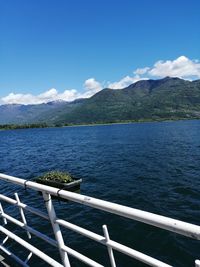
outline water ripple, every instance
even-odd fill
[[[81,193],[114,202],[183,220],[193,223],[200,224],[199,218],[200,208],[200,121],[183,121],[179,122],[148,123],[89,127],[78,127],[43,129],[32,129],[0,132],[0,149],[1,153],[0,172],[9,174],[28,179],[32,179],[43,172],[54,169],[65,170],[83,179]],[[101,224],[107,223],[112,238],[150,255],[165,261],[170,264],[182,267],[194,266],[194,259],[198,258],[199,252],[197,241],[190,240],[156,228],[115,216],[73,203],[61,204],[55,201],[56,210],[59,216],[96,232],[102,234]],[[100,246],[69,231],[65,231],[65,242],[86,255],[89,255],[108,267],[108,257],[101,255],[107,251]],[[11,196],[18,189],[21,198],[29,204],[43,209],[41,196],[35,192],[27,191],[12,185],[1,182],[1,192]],[[52,236],[51,228],[46,226],[45,222],[35,217],[28,216],[29,223],[44,232]],[[144,265],[121,255],[116,254],[118,266],[137,267]],[[37,246],[43,248],[47,253],[52,254],[53,250],[44,245],[42,241],[36,240]],[[8,212],[18,216],[18,210],[5,206]],[[46,266],[35,258],[31,261],[33,265]],[[73,266],[84,266],[73,259]]]

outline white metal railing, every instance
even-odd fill
[[[51,196],[56,196],[104,211],[148,224],[195,239],[200,240],[200,226],[192,224],[155,214],[102,200],[48,186],[29,181],[0,173],[0,179],[12,183],[41,192],[43,196],[47,212],[45,213],[38,209],[29,206],[21,202],[17,193],[15,193],[15,200],[0,193],[0,201],[3,201],[18,207],[21,217],[21,221],[20,221],[5,213],[1,202],[0,205],[0,216],[3,220],[3,224],[0,227],[0,232],[6,236],[0,245],[0,249],[23,266],[29,266],[28,262],[33,254],[39,257],[51,266],[58,266],[71,267],[68,255],[72,256],[90,266],[97,267],[102,267],[104,266],[65,245],[60,227],[61,226],[71,230],[91,239],[107,247],[110,263],[112,267],[116,267],[116,265],[113,250],[116,250],[150,266],[157,267],[172,267],[172,266],[160,261],[110,239],[107,226],[103,224],[103,234],[102,236],[86,229],[61,219],[57,218],[51,197]],[[5,228],[9,221],[25,230],[29,239],[31,239],[31,235],[34,235],[51,245],[57,248],[60,254],[61,264],[37,248]],[[29,226],[28,226],[24,212],[27,211],[51,222],[52,228],[54,233],[55,239],[53,239]],[[30,251],[25,260],[21,259],[4,246],[9,238],[13,240]],[[195,264],[196,267],[200,267],[200,261],[196,259]]]

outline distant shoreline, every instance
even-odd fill
[[[182,118],[178,119],[171,119],[155,120],[148,120],[132,121],[128,121],[116,122],[102,123],[86,124],[74,124],[66,126],[61,126],[57,128],[78,127],[93,126],[102,126],[113,125],[130,124],[145,123],[149,123],[158,122],[156,123],[163,122],[170,122],[185,121],[200,120],[200,118]],[[50,126],[52,127],[47,127],[50,128],[55,128],[57,127]]]
[[[165,118],[163,119],[156,120],[152,119],[148,119],[127,121],[111,122],[93,123],[74,124],[62,125],[57,125],[37,124],[21,124],[23,125],[16,124],[12,124],[0,125],[0,131],[7,130],[11,130],[28,129],[32,129],[41,128],[39,129],[46,128],[59,128],[76,127],[95,126],[105,126],[110,125],[127,124],[140,123],[165,122],[184,121],[199,120],[199,118]]]

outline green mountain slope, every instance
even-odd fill
[[[55,123],[58,118],[63,114],[67,115],[66,114],[71,111],[81,103],[81,100],[77,101],[71,102],[57,101],[35,105],[25,105],[15,104],[1,105],[0,108],[0,124],[16,124],[37,123],[41,123],[45,122],[46,123],[51,124]]]
[[[124,89],[117,90],[109,89],[104,89],[89,99],[85,100],[82,104],[72,111],[67,114],[62,114],[56,121],[60,123],[102,123],[135,120],[151,120],[187,118],[200,118],[200,80],[191,82],[176,78],[171,78],[167,77],[160,80],[145,80],[135,83]]]
[[[35,105],[8,105],[0,106],[0,124],[5,123],[46,123],[50,125],[62,124],[75,124],[102,123],[131,121],[154,120],[192,118],[200,118],[200,80],[194,81],[187,81],[177,78],[166,77],[166,78],[158,80],[145,80],[139,81],[123,89],[104,89],[88,99],[81,99],[70,102],[53,102],[45,104]]]

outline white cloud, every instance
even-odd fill
[[[147,71],[151,68],[147,67],[144,67],[146,68],[139,68],[134,71],[134,74],[137,75],[142,75],[146,73],[147,73]]]
[[[37,96],[39,97],[36,97],[40,100],[48,101],[48,99],[50,100],[54,98],[57,98],[58,94],[57,90],[54,88],[51,89]]]
[[[19,104],[25,104],[23,103],[29,104],[33,104],[31,103],[37,101],[36,97],[30,94],[19,94],[11,93],[5,97],[1,98],[1,102],[4,104],[14,104],[12,103]]]
[[[84,85],[87,90],[98,91],[102,89],[102,87],[101,83],[97,81],[93,78],[90,78],[86,80],[84,84]]]
[[[199,60],[192,60],[184,56],[181,56],[174,60],[169,60],[163,61],[161,60],[156,62],[152,68],[150,68],[146,67],[142,69],[138,69],[141,73],[139,74],[145,74],[151,77],[157,77],[162,78],[168,76],[173,77],[177,77],[187,79],[196,79],[200,78],[200,64]]]
[[[134,83],[140,80],[141,79],[139,75],[136,75],[132,77],[128,76],[123,77],[122,79],[116,82],[110,83],[108,86],[108,88],[115,89],[121,89],[126,87],[133,83]]]
[[[89,78],[91,79],[87,79],[84,83],[85,90],[81,93],[74,89],[66,90],[65,91],[60,93],[54,88],[48,90],[43,93],[37,95],[29,94],[21,94],[11,93],[8,95],[0,99],[0,103],[3,104],[26,104],[24,105],[32,104],[36,104],[47,103],[53,101],[61,100],[68,101],[72,101],[78,98],[86,98],[90,97],[102,89],[102,87],[101,83],[97,81],[93,78]]]
[[[94,79],[95,78],[91,78],[87,79],[84,83],[84,86],[86,90],[81,96],[82,98],[86,98],[90,97],[96,93],[103,89],[102,84]]]
[[[78,92],[74,89],[68,90],[66,90],[62,93],[58,93],[58,91],[54,88],[51,89],[43,93],[38,95],[26,94],[19,94],[11,93],[5,97],[1,98],[1,102],[4,104],[14,104],[12,103],[19,104],[38,104],[45,103],[58,100],[71,101],[75,99],[79,96]]]
[[[95,78],[90,78],[85,81],[83,85],[85,89],[84,91],[80,92],[74,89],[66,90],[60,93],[54,88],[48,90],[38,95],[28,94],[20,94],[12,93],[0,99],[0,104],[9,104],[13,103],[20,104],[35,104],[46,103],[52,101],[60,100],[71,101],[78,98],[86,98],[90,97],[104,88],[103,87],[108,87],[114,89],[119,89],[124,88],[137,81],[146,79],[155,78],[163,78],[167,76],[176,77],[191,80],[200,78],[200,61],[196,59],[193,60],[188,58],[185,56],[181,56],[176,59],[163,61],[162,59],[158,61],[151,67],[139,68],[133,71],[133,75],[128,75],[119,80],[119,81],[103,83],[98,82]]]
[[[121,89],[126,87],[133,83],[137,82],[137,81],[146,79],[155,78],[163,78],[167,76],[173,77],[177,77],[190,80],[196,79],[200,78],[200,64],[199,60],[192,60],[184,56],[181,56],[174,60],[158,61],[152,66],[154,67],[149,67],[139,68],[134,71],[133,72],[134,76],[126,76],[121,79],[121,80],[109,84],[108,87],[114,89]]]

